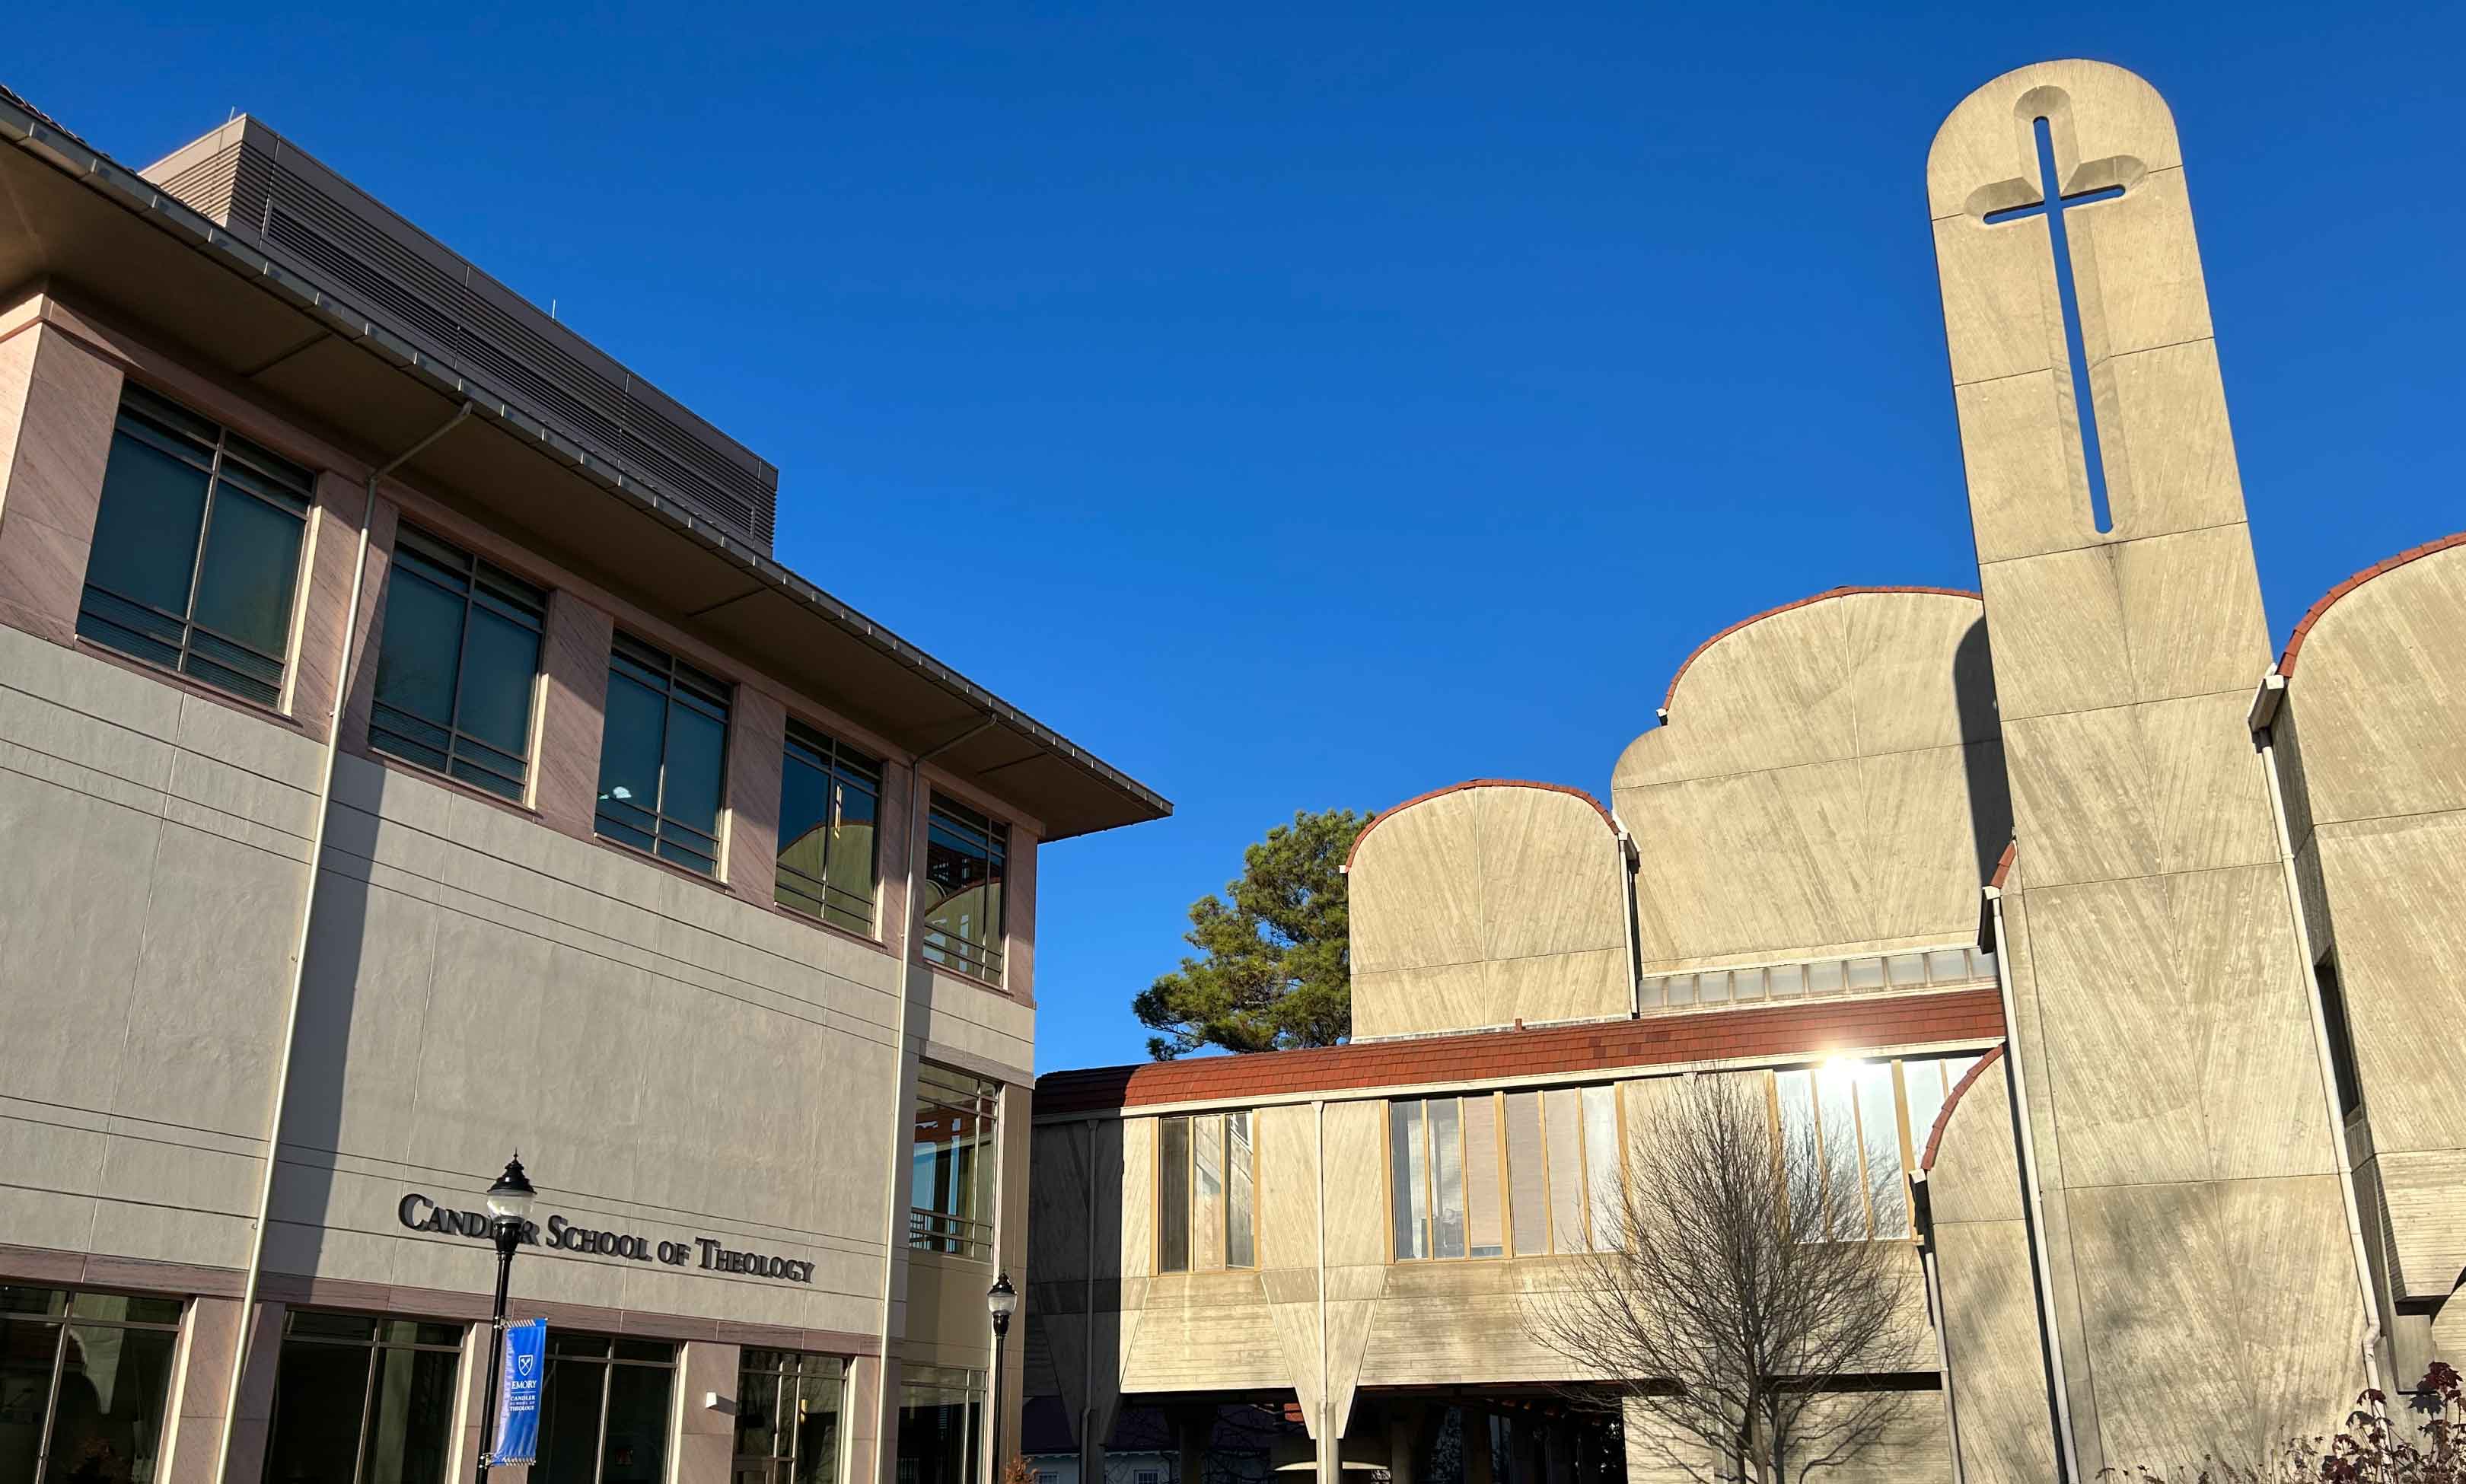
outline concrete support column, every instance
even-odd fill
[[[1205,1450],[1216,1422],[1216,1409],[1212,1407],[1184,1406],[1174,1409],[1171,1420],[1176,1442],[1178,1451],[1177,1484],[1198,1484],[1204,1479],[1204,1459]]]
[[[1475,1404],[1466,1404],[1459,1408],[1463,1454],[1464,1484],[1494,1484],[1491,1445],[1491,1415],[1488,1407]]]
[[[728,1484],[732,1471],[735,1419],[741,1351],[735,1344],[696,1341],[684,1345],[677,1380],[683,1394],[672,1484]],[[723,1405],[718,1408],[706,1405],[705,1397],[716,1393]]]
[[[1419,1451],[1422,1429],[1419,1406],[1397,1403],[1387,1408],[1387,1429],[1391,1484],[1419,1484]]]
[[[1544,1468],[1547,1484],[1574,1484],[1575,1429],[1569,1419],[1563,1415],[1549,1417],[1542,1427],[1545,1461]]]
[[[241,1340],[240,1305],[235,1298],[199,1297],[191,1304],[162,1458],[156,1477],[163,1484],[213,1484],[227,1397],[233,1346]],[[271,1417],[273,1384],[285,1308],[282,1304],[261,1304],[249,1337],[250,1356],[239,1401],[230,1477],[253,1481],[260,1475]]]
[[[882,1447],[883,1389],[884,1364],[879,1357],[859,1356],[852,1362],[845,1425],[849,1433],[844,1476],[852,1481],[876,1478],[887,1450]]]

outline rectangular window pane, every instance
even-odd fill
[[[1497,1135],[1498,1131],[1496,1099],[1489,1094],[1475,1094],[1463,1099],[1468,1254],[1474,1258],[1497,1257],[1505,1253]]]
[[[920,1066],[912,1148],[910,1247],[981,1259],[988,1252],[992,1231],[992,1189],[998,1085],[930,1064]]]
[[[388,1348],[377,1351],[377,1367],[370,1399],[360,1484],[445,1484],[458,1358],[450,1352]]]
[[[1580,1109],[1577,1089],[1553,1089],[1544,1093],[1553,1244],[1557,1252],[1587,1251],[1587,1221]]]
[[[161,1452],[175,1331],[69,1324],[60,1363],[58,1390],[54,1395],[44,1472],[46,1484],[85,1484],[99,1467],[108,1470],[104,1479],[151,1479]]]
[[[205,468],[171,454],[150,439],[131,435],[124,422],[114,439],[106,467],[86,582],[135,603],[179,616],[188,612],[210,477]]]
[[[1219,1270],[1224,1267],[1226,1216],[1224,1189],[1225,1138],[1222,1115],[1204,1115],[1194,1118],[1192,1126],[1194,1149],[1193,1168],[1192,1265],[1196,1270]]]
[[[1159,1120],[1157,1159],[1159,1231],[1159,1271],[1170,1272],[1187,1271],[1190,1266],[1189,1214],[1190,1210],[1190,1118],[1176,1115]]]
[[[0,1290],[0,1480],[20,1484],[37,1477],[43,1419],[47,1413],[54,1364],[64,1328],[59,1322],[28,1316],[22,1297],[37,1291]],[[20,1306],[11,1307],[11,1298],[20,1299]]]
[[[814,915],[823,914],[832,791],[831,781],[822,761],[796,744],[793,732],[784,759],[779,824],[776,893],[779,903]]]
[[[1855,1064],[1827,1063],[1816,1071],[1816,1089],[1819,1128],[1826,1168],[1829,1235],[1836,1241],[1865,1236],[1867,1229],[1864,1190],[1858,1169],[1854,1083]]]
[[[287,648],[303,523],[302,517],[224,487],[218,487],[208,521],[194,614],[195,623],[274,661],[276,679]]]
[[[403,565],[397,565],[389,583],[374,690],[377,703],[442,731],[452,726],[467,598],[460,592],[449,592]]]
[[[1591,1214],[1590,1227],[1594,1250],[1608,1250],[1613,1244],[1620,1200],[1618,1185],[1621,1167],[1617,1138],[1616,1091],[1611,1086],[1582,1088],[1580,1096]]]
[[[660,808],[664,819],[684,823],[705,836],[717,836],[726,744],[726,723],[696,708],[672,703],[669,708],[665,769]]]
[[[1510,1092],[1505,1098],[1508,1181],[1514,1250],[1517,1255],[1535,1255],[1548,1252],[1545,1155],[1539,1092]]]
[[[857,932],[870,933],[874,927],[879,880],[877,851],[878,782],[842,772],[837,782],[838,821],[831,827],[827,866],[830,915]]]
[[[1254,1156],[1250,1131],[1250,1115],[1246,1113],[1225,1113],[1227,1189],[1226,1267],[1246,1270],[1256,1266],[1255,1239]]]
[[[985,1388],[983,1372],[927,1366],[905,1366],[896,1446],[900,1484],[966,1484],[979,1476],[975,1457],[982,1427],[981,1411]]]
[[[472,609],[464,654],[456,725],[459,731],[499,753],[518,759],[527,755],[532,708],[541,646],[541,630],[477,604]]]
[[[930,810],[925,876],[924,955],[928,961],[999,983],[1002,959],[1002,879],[1006,850],[1006,828],[969,809],[936,797]]]
[[[1921,1157],[1941,1106],[1946,1089],[1941,1077],[1940,1061],[1927,1060],[1903,1063],[1903,1073],[1906,1103],[1906,1128],[1914,1157]]]
[[[595,1484],[600,1417],[608,1366],[603,1363],[552,1355],[549,1361],[544,1385],[536,1461],[530,1469],[530,1478],[540,1484]]]
[[[670,1405],[674,1374],[670,1367],[631,1364],[610,1366],[608,1414],[600,1476],[601,1484],[661,1484],[664,1477],[665,1448],[670,1425]]]
[[[665,728],[665,696],[628,675],[612,673],[604,708],[603,746],[598,792],[597,822],[600,832],[647,851],[656,843],[660,763]]]
[[[1394,1254],[1400,1260],[1428,1257],[1426,1171],[1421,1102],[1396,1101],[1389,1103],[1391,1199]]]
[[[278,1484],[298,1480],[321,1484],[349,1484],[359,1448],[360,1428],[372,1352],[356,1345],[324,1343],[293,1338],[284,1341],[278,1365],[273,1429],[267,1454],[265,1478]]]
[[[1893,1068],[1888,1062],[1860,1065],[1856,1077],[1861,1136],[1873,1234],[1888,1239],[1907,1235],[1909,1228],[1907,1194],[1900,1150],[1900,1131],[1893,1082]]]
[[[1451,1098],[1430,1098],[1424,1105],[1429,1124],[1435,1203],[1433,1229],[1435,1255],[1444,1258],[1460,1258],[1466,1255],[1466,1222],[1464,1181],[1464,1155],[1459,1100]]]

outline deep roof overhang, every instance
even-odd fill
[[[932,765],[1039,820],[1049,841],[1166,817],[1170,802],[825,593],[559,438],[502,393],[395,338],[323,286],[275,263],[0,88],[0,285],[49,285],[155,337],[197,369],[247,389],[376,463],[425,437],[467,400],[476,425],[415,457],[396,476],[517,538],[916,754],[935,751]]]

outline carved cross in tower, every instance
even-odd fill
[[[2066,195],[2061,192],[2049,121],[2043,115],[2033,122],[2040,200],[2030,204],[1988,213],[1983,219],[1990,226],[2042,214],[2048,221],[2070,370],[2095,527],[2101,533],[2112,530],[2104,469],[2088,373],[2089,367],[2064,218],[2068,210],[2123,195],[2124,187],[2112,186]]]

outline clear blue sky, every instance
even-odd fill
[[[1377,807],[1469,776],[1535,776],[1598,791],[1688,650],[1735,618],[1840,583],[1975,584],[1920,177],[1933,128],[1970,87],[2025,61],[2085,54],[2142,72],[2173,101],[2182,130],[2274,635],[2351,570],[2463,526],[2466,160],[2456,90],[2466,8],[1967,4],[1877,16],[1836,6],[1161,12],[1155,7],[615,9],[573,20],[447,9],[206,4],[62,11],[13,34],[4,79],[112,153],[141,164],[240,110],[258,114],[782,466],[781,558],[1177,801],[1176,818],[1046,852],[1039,961],[1042,1068],[1139,1058],[1129,997],[1177,959],[1186,906],[1236,871],[1242,846],[1298,807]]]

